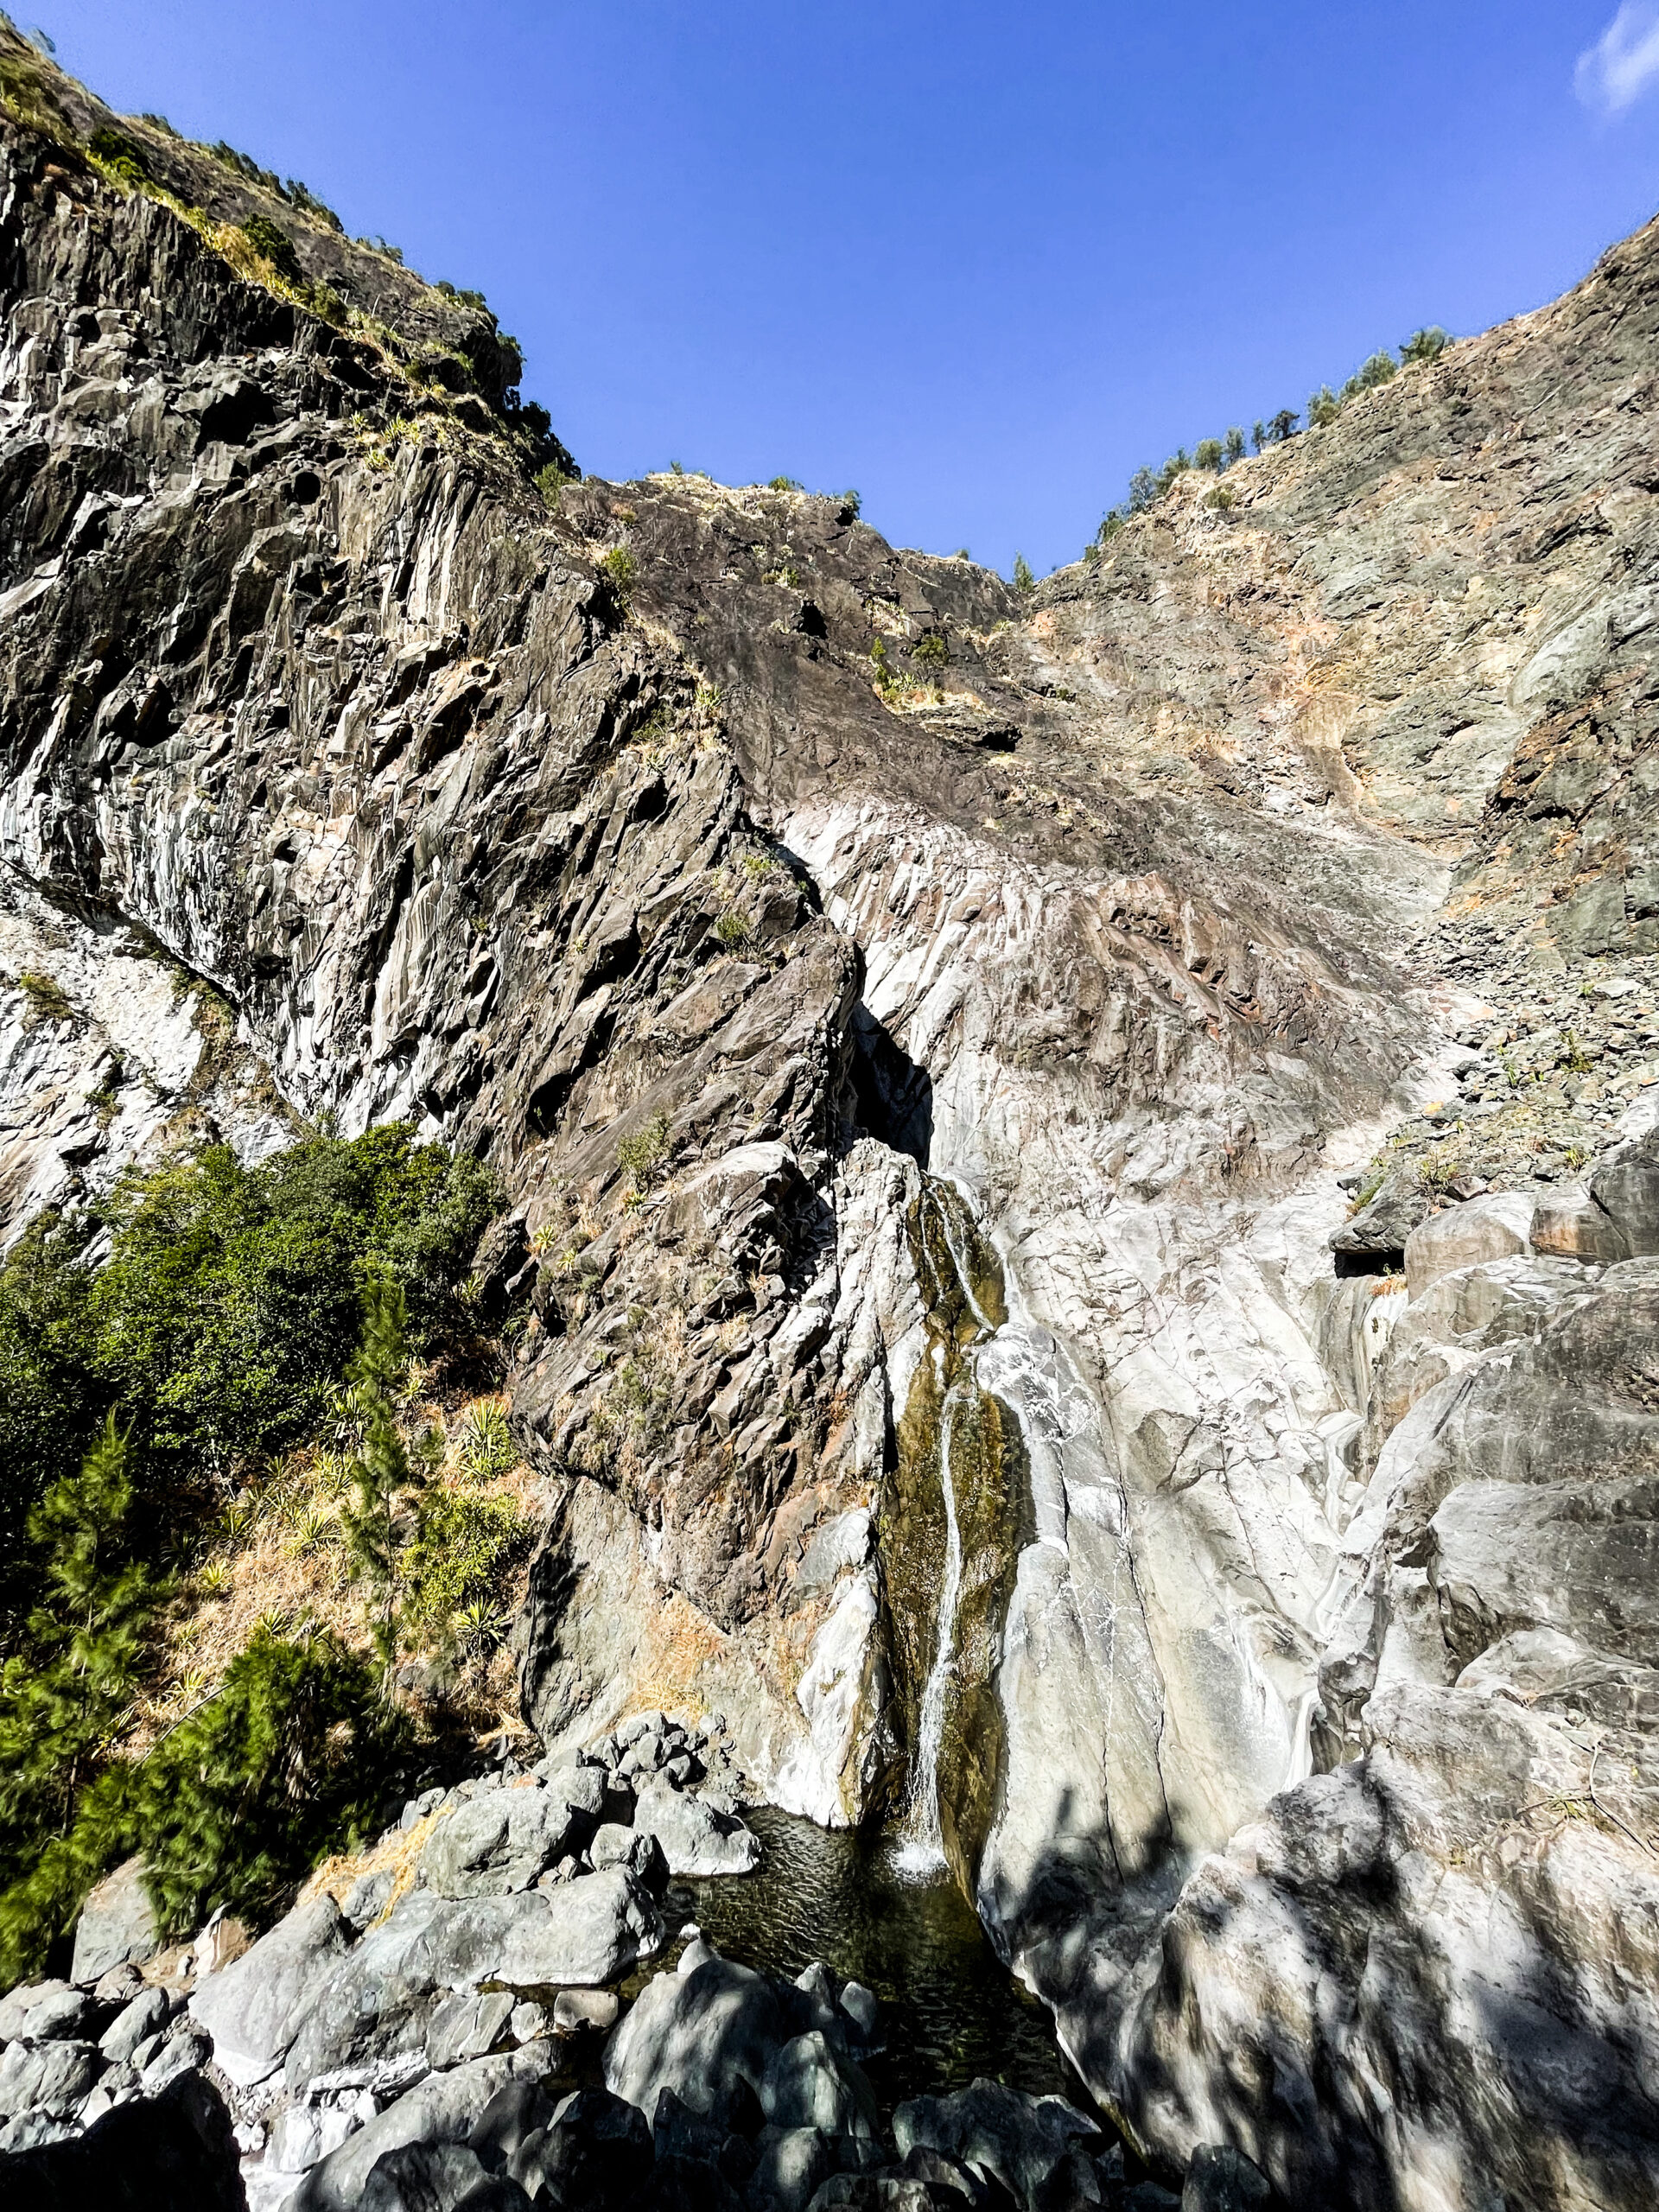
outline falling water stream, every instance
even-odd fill
[[[945,1865],[940,1813],[939,1770],[947,1692],[954,1669],[955,1632],[963,1561],[962,1545],[950,1465],[951,1433],[957,1394],[963,1386],[959,1381],[947,1390],[942,1409],[939,1446],[940,1478],[946,1527],[945,1567],[938,1601],[937,1653],[924,1691],[912,1769],[911,1791],[904,1839],[898,1851],[898,1863],[906,1872],[922,1872]]]

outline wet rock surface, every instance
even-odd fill
[[[1641,232],[1560,302],[1450,351],[1230,474],[1227,508],[1196,478],[1026,601],[971,563],[894,552],[842,501],[676,478],[534,493],[480,328],[475,406],[439,407],[385,353],[236,275],[192,226],[75,154],[102,111],[35,55],[63,129],[0,122],[0,1201],[7,1235],[181,1140],[261,1152],[322,1112],[348,1133],[393,1115],[490,1157],[511,1198],[479,1261],[481,1306],[513,1330],[512,1421],[547,1492],[523,1643],[523,1705],[548,1757],[533,1777],[474,1777],[406,1810],[408,1865],[296,1910],[178,2005],[124,1981],[152,1938],[119,1903],[88,1919],[73,1980],[0,2008],[0,2151],[50,2160],[212,2070],[232,2097],[257,2198],[513,2201],[524,2143],[657,2202],[1107,2202],[1103,2160],[1073,2143],[1044,2172],[917,2138],[894,2156],[857,2091],[858,2037],[712,1958],[600,2027],[613,1985],[663,1942],[662,1881],[753,1865],[752,1802],[837,1824],[886,1815],[922,1866],[949,1865],[1133,2139],[1198,2202],[1255,2202],[1246,2158],[1288,2202],[1641,2207],[1656,2194],[1653,1452],[1659,1022],[1651,411],[1659,239]],[[493,2098],[557,2079],[564,2044],[613,2031],[653,2147],[600,2104],[537,2121],[503,2158],[471,2138]],[[647,2061],[642,2014],[671,2056],[690,1986],[730,2027],[729,2066]],[[181,198],[238,220],[255,200],[181,143],[150,149]],[[345,296],[372,272],[302,224],[302,264]],[[399,276],[387,311],[423,343],[451,310]]]

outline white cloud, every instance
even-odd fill
[[[1583,104],[1610,115],[1620,114],[1659,80],[1659,7],[1651,0],[1624,0],[1603,36],[1578,59],[1574,86]]]

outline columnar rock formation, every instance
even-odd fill
[[[644,1707],[719,1709],[762,1793],[826,1823],[889,1815],[949,1859],[1093,2084],[1155,2155],[1234,2143],[1296,2204],[1640,2206],[1659,2186],[1651,1554],[1659,1173],[1642,1143],[1659,1066],[1652,377],[1659,362],[1659,232],[1619,246],[1562,302],[1452,349],[1216,481],[1200,474],[1025,601],[970,563],[893,551],[843,501],[672,477],[540,493],[493,327],[193,149],[107,111],[0,31],[0,866],[8,1229],[170,1141],[215,1130],[247,1152],[324,1113],[347,1132],[396,1115],[490,1157],[512,1196],[480,1265],[515,1350],[514,1425],[556,1494],[521,1630],[525,1714],[555,1752]],[[299,275],[232,267],[220,226],[281,218]],[[378,300],[378,337],[326,309]],[[120,134],[130,167],[80,149]]]

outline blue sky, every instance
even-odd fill
[[[1427,321],[1465,334],[1545,302],[1659,205],[1659,0],[1285,0],[1268,7],[1178,0],[1154,8],[1103,0],[750,5],[737,0],[470,0],[464,8],[423,0],[40,0],[38,15],[10,3],[22,26],[44,25],[63,64],[123,109],[160,111],[191,136],[225,138],[323,195],[354,232],[385,234],[425,276],[479,287],[526,350],[526,382],[585,469],[620,478],[680,461],[736,482],[785,472],[815,488],[860,488],[868,518],[898,543],[971,552],[1007,572],[1017,547],[1039,572],[1074,556],[1138,463],[1289,404]]]

